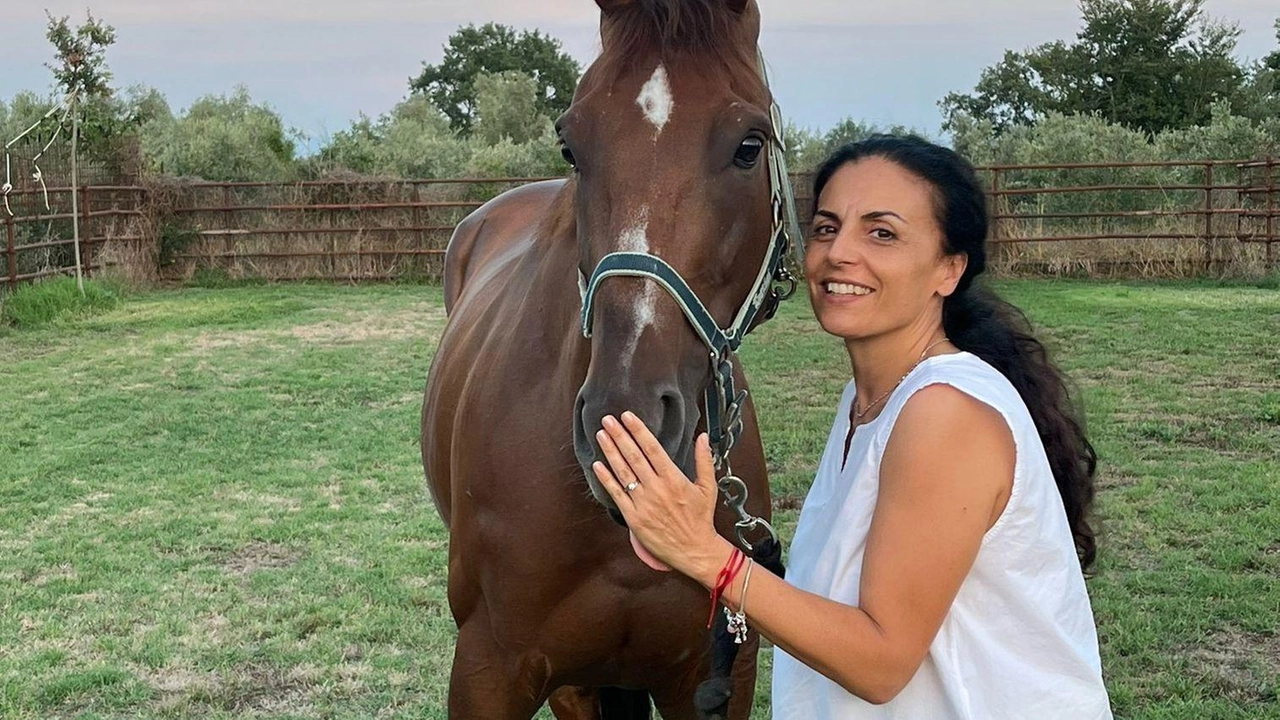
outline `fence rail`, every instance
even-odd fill
[[[285,184],[258,182],[165,182],[148,185],[122,183],[86,185],[80,189],[80,220],[85,271],[91,274],[126,262],[149,264],[146,273],[181,280],[206,267],[229,275],[285,280],[309,278],[350,281],[440,275],[447,240],[462,217],[505,189],[548,178],[459,178],[404,180],[321,180]],[[1195,274],[1276,269],[1275,246],[1280,240],[1280,158],[1247,161],[1213,161],[1005,165],[977,168],[989,195],[993,257],[998,267],[1016,272],[1124,274]],[[70,187],[14,187],[6,197],[16,214],[0,211],[0,281],[12,289],[22,282],[74,270],[69,210]],[[812,174],[792,175],[802,219],[807,225],[812,209]]]

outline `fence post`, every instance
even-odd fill
[[[238,264],[235,257],[236,253],[231,234],[228,232],[223,234],[223,253],[225,257],[215,264],[230,274],[232,267]],[[232,188],[230,184],[223,184],[222,189],[224,211],[221,214],[223,230],[231,230],[233,225]]]
[[[15,218],[6,212],[7,244],[8,283],[11,292],[17,289],[17,272]]]
[[[84,233],[83,249],[85,254],[83,259],[85,278],[92,278],[92,274],[94,255],[95,238],[89,222],[91,218],[91,202],[90,187],[86,185],[81,188],[80,193],[82,204],[80,205],[81,223]]]
[[[990,205],[993,218],[993,225],[991,235],[992,238],[998,240],[1002,238],[1001,231],[1002,222],[998,217],[1002,212],[1000,205],[1000,179],[999,170],[993,167],[991,170],[992,177],[991,182],[991,201]]]
[[[1206,162],[1205,167],[1205,230],[1204,236],[1205,270],[1206,274],[1212,273],[1213,255],[1213,200],[1214,170],[1212,162]]]
[[[1265,166],[1266,180],[1266,216],[1265,220],[1266,240],[1266,267],[1269,272],[1275,269],[1273,250],[1274,243],[1280,240],[1276,235],[1274,221],[1276,210],[1275,195],[1277,191],[1276,185],[1275,170],[1277,166],[1275,156],[1268,155]]]

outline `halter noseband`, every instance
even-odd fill
[[[721,328],[702,302],[676,270],[656,255],[640,252],[620,252],[607,255],[599,263],[588,282],[579,273],[579,283],[582,296],[582,329],[584,337],[591,337],[594,301],[602,281],[610,277],[625,276],[645,278],[655,281],[673,297],[709,351],[712,380],[704,394],[706,424],[716,468],[724,467],[728,471],[719,483],[727,504],[738,512],[738,540],[750,550],[751,546],[744,536],[747,531],[763,525],[776,542],[776,534],[768,522],[745,512],[746,486],[728,467],[728,456],[742,431],[742,411],[747,395],[747,391],[737,391],[733,377],[733,358],[744,337],[756,323],[772,317],[780,302],[794,294],[797,282],[783,262],[788,251],[801,236],[793,192],[787,171],[781,114],[776,102],[771,101],[770,116],[773,131],[768,154],[772,217],[771,243],[751,290],[728,328]],[[768,88],[767,74],[761,57],[760,70]]]

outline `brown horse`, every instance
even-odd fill
[[[422,418],[424,464],[436,504],[450,531],[449,602],[459,630],[449,691],[449,717],[525,720],[548,700],[559,719],[650,717],[650,700],[667,720],[695,719],[695,689],[712,674],[707,592],[686,577],[654,571],[637,558],[609,498],[588,468],[599,455],[593,436],[603,416],[631,410],[644,419],[679,465],[691,474],[694,434],[709,426],[699,407],[705,388],[730,386],[724,403],[707,403],[713,426],[733,437],[733,414],[742,413],[732,462],[749,489],[746,511],[767,519],[770,503],[762,449],[751,402],[734,408],[732,384],[745,385],[732,353],[749,325],[762,319],[760,288],[769,289],[780,229],[777,177],[784,177],[770,95],[758,63],[759,12],[754,0],[600,0],[602,55],[587,71],[557,128],[574,173],[567,180],[534,184],[503,194],[463,221],[449,243],[444,291],[450,319],[431,368]],[[753,700],[758,639],[752,633],[733,665],[728,717],[747,718]],[[740,329],[708,359],[707,323]],[[672,280],[627,265],[627,257],[666,266]],[[721,507],[716,527],[729,538],[739,517]],[[624,258],[613,274],[599,272],[601,260]]]

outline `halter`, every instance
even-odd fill
[[[647,278],[654,281],[674,298],[697,334],[709,350],[712,381],[704,392],[705,418],[716,469],[725,468],[726,474],[718,482],[726,503],[738,513],[737,532],[739,542],[751,551],[752,545],[744,538],[747,532],[757,527],[764,527],[776,543],[777,535],[768,522],[745,511],[747,490],[744,482],[733,474],[728,458],[742,431],[742,411],[748,393],[737,390],[733,379],[734,355],[746,335],[756,323],[772,318],[780,302],[794,295],[798,283],[785,266],[785,257],[795,240],[801,237],[793,192],[787,171],[781,114],[777,103],[771,100],[770,115],[772,130],[767,157],[771,190],[772,228],[770,245],[753,285],[728,328],[721,328],[702,302],[676,270],[656,255],[642,252],[619,252],[608,255],[601,260],[588,283],[579,272],[579,283],[582,296],[582,328],[584,337],[591,337],[595,297],[604,279],[620,276]],[[768,89],[768,76],[761,56],[760,72]]]

